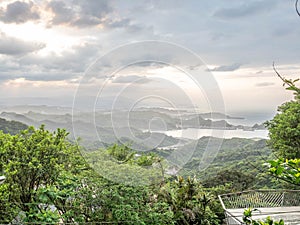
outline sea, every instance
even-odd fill
[[[182,138],[193,139],[195,140],[205,136],[209,136],[227,139],[236,138],[259,139],[268,139],[268,129],[260,130],[248,130],[238,129],[232,130],[210,129],[187,128],[187,129],[178,130],[158,131],[154,131],[156,132],[163,133],[169,136],[177,138]],[[267,121],[272,119],[276,113],[271,113],[257,112],[253,113],[245,112],[238,112],[236,113],[227,113],[231,116],[244,118],[242,119],[225,119],[229,124],[236,125],[240,125],[252,127],[255,124],[261,124]]]
[[[210,129],[209,129],[208,129],[187,128],[187,129],[178,130],[158,131],[154,131],[159,133],[163,133],[169,136],[177,138],[191,139],[195,140],[205,136],[209,136],[227,139],[235,138],[260,139],[268,139],[268,130],[255,130],[251,131],[239,129],[233,130]]]

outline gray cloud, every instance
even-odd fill
[[[55,25],[68,23],[73,20],[75,16],[72,8],[67,6],[64,1],[53,1],[49,2],[47,7],[54,13],[54,17],[51,22],[51,25]]]
[[[152,80],[144,76],[130,75],[126,76],[120,76],[116,78],[111,82],[116,83],[133,83],[138,84],[136,83],[142,84],[151,82]]]
[[[71,83],[73,82],[77,82],[76,79],[80,78],[82,74],[93,61],[100,48],[99,45],[87,44],[72,47],[72,51],[67,51],[60,53],[63,55],[58,55],[54,53],[46,56],[39,56],[35,54],[28,54],[23,57],[6,57],[0,58],[0,64],[4,66],[0,70],[0,81],[4,81],[16,79],[23,78],[29,81],[61,81],[65,80]],[[2,37],[0,40],[0,54],[2,50],[1,47],[4,39]],[[11,42],[8,46],[16,46],[16,41],[13,45]]]
[[[224,65],[218,66],[214,68],[209,70],[210,71],[225,72],[230,71],[234,71],[238,69],[239,69],[242,64],[238,63],[234,63],[236,64],[228,65]]]
[[[188,69],[191,70],[196,70],[200,68],[200,67],[204,65],[198,64],[195,65],[191,66],[190,65]]]
[[[0,81],[4,81],[12,79],[13,76],[11,74],[5,73],[0,72]]]
[[[28,42],[12,37],[5,36],[7,35],[3,33],[0,33],[0,54],[9,55],[19,55],[26,54],[32,52],[37,51],[45,47],[46,46],[44,43]]]
[[[141,61],[134,64],[137,67],[141,67],[141,68],[145,67],[150,68],[148,67],[157,68],[162,68],[166,66],[167,65],[162,62],[145,61],[144,61]]]
[[[43,72],[45,73],[39,73],[33,74],[35,73],[29,74],[24,74],[20,76],[23,77],[27,80],[32,81],[57,81],[68,80],[80,77],[78,73],[77,76],[75,74],[71,73],[58,72],[49,74],[50,73]]]
[[[272,82],[262,82],[260,83],[256,83],[255,86],[259,87],[263,87],[272,86],[276,84]]]
[[[88,28],[96,26],[100,26],[104,29],[116,29],[121,28],[125,29],[129,32],[133,33],[137,33],[138,31],[145,30],[145,27],[137,24],[127,17],[123,17],[118,15],[115,10],[110,4],[111,2],[107,0],[95,1],[70,0],[62,1],[53,0],[49,2],[46,8],[52,12],[54,16],[48,23],[48,27],[59,25],[63,25],[72,27],[83,28]],[[147,29],[151,29],[148,26]]]
[[[122,28],[124,27],[132,30],[132,31],[141,29],[138,25],[132,24],[130,18],[116,18],[112,19],[113,9],[110,5],[108,1],[104,0],[98,1],[90,1],[72,0],[67,1],[53,1],[49,2],[47,8],[51,10],[54,14],[54,18],[50,21],[50,25],[67,25],[82,28],[94,26],[101,25],[105,28]]]
[[[87,15],[83,15],[77,18],[69,24],[72,26],[81,27],[97,26],[96,25],[104,24],[102,20],[99,18]]]
[[[28,81],[55,81],[70,80],[75,78],[79,78],[80,75],[78,74],[76,75],[71,73],[57,72],[51,72],[53,73],[45,72],[35,73],[33,72],[29,73],[25,73],[20,71],[16,71],[12,73],[2,72],[0,72],[0,81],[14,80],[15,79],[23,78]]]
[[[93,1],[87,1],[77,0],[73,0],[72,3],[77,6],[80,7],[80,12],[83,14],[91,16],[98,18],[102,18],[104,17],[113,10],[109,3],[111,2],[109,0]]]
[[[118,19],[111,20],[113,19],[108,19],[103,22],[105,22],[104,24],[106,28],[112,28],[110,29],[121,28],[125,28],[128,32],[132,33],[136,33],[140,31],[144,31],[148,29],[148,30],[154,29],[151,27],[147,27],[143,26],[133,23],[131,19],[127,18],[118,18]]]
[[[53,12],[55,16],[50,23],[52,25],[61,25],[61,24],[80,27],[86,27],[104,24],[106,15],[110,13],[112,10],[107,1],[83,1],[74,0],[70,1],[53,1],[49,2],[47,7]]]
[[[0,11],[0,20],[4,22],[5,23],[15,23],[19,24],[20,23],[24,23],[31,20],[38,20],[40,17],[38,12],[34,9],[34,5],[32,1],[28,3],[19,1],[14,2],[7,5],[6,9],[1,8]]]
[[[218,9],[214,14],[214,16],[224,19],[232,19],[237,18],[254,15],[258,14],[270,9],[272,7],[277,3],[274,1],[265,1],[259,0],[261,1],[248,1],[236,7],[231,7]]]
[[[45,70],[47,71],[51,70],[58,71],[67,71],[73,73],[84,72],[97,54],[99,53],[100,46],[98,45],[85,43],[84,45],[73,46],[71,51],[67,51],[63,52],[59,55],[54,53],[50,55],[44,56],[38,56],[34,54],[29,55],[26,57],[19,59],[19,63],[24,66],[33,65],[40,68],[41,70]]]
[[[13,60],[11,56],[8,55],[4,56],[6,55],[1,55],[0,60],[0,65],[1,65],[0,69],[0,73],[5,72],[9,72],[7,73],[13,72],[19,69],[19,64]]]

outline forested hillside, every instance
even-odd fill
[[[202,155],[205,150],[205,143],[207,143],[209,139],[208,137],[204,137],[198,142],[197,149],[192,158],[185,166],[185,171],[190,175],[194,175],[203,181],[203,184],[208,187],[218,186],[227,183],[232,183],[235,190],[243,190],[249,188],[259,188],[266,187],[270,188],[274,187],[275,183],[273,183],[262,174],[262,170],[266,170],[261,165],[270,158],[271,150],[267,147],[266,140],[257,140],[238,138],[224,139],[221,147],[218,153],[210,165],[205,170],[201,171],[198,170]]]
[[[1,130],[5,133],[16,134],[20,132],[22,130],[26,129],[28,126],[20,122],[16,121],[9,121],[2,118],[0,118],[0,130]]]

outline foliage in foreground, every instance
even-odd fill
[[[300,186],[300,158],[290,159],[286,159],[280,158],[276,160],[270,160],[267,165],[269,166],[269,172],[272,174],[276,177],[280,179],[296,186]]]
[[[278,113],[272,120],[267,122],[266,124],[268,128],[270,137],[269,144],[277,155],[280,157],[289,159],[296,158],[300,158],[300,100],[295,100],[285,103],[278,108]]]
[[[203,190],[198,180],[190,178],[186,179],[182,178],[163,180],[159,183],[147,186],[136,186],[113,182],[94,172],[86,163],[80,154],[80,147],[67,141],[68,132],[59,128],[56,132],[49,132],[43,126],[39,129],[29,128],[16,135],[0,133],[0,163],[1,173],[6,176],[5,182],[0,185],[0,223],[6,223],[21,224],[25,222],[41,224],[45,223],[58,224],[58,222],[83,224],[97,222],[112,222],[126,224],[220,224],[218,218],[210,207],[215,207],[215,198]],[[129,166],[139,166],[144,165],[148,166],[152,163],[157,161],[157,156],[151,155],[146,155],[133,160],[133,151],[123,146],[114,146],[107,150],[107,154],[115,158],[117,162],[128,163]]]
[[[293,80],[289,80],[284,78],[275,70],[277,74],[281,79],[287,87],[286,89],[293,91],[295,97],[292,101],[285,103],[278,108],[278,113],[272,120],[267,122],[266,124],[269,130],[269,134],[270,138],[269,144],[273,149],[275,154],[278,158],[275,160],[270,160],[267,164],[269,168],[269,173],[278,178],[288,183],[293,185],[300,186],[300,90],[295,83],[300,79]]]
[[[257,209],[253,209],[249,208],[244,211],[243,222],[248,225],[284,225],[284,222],[281,218],[279,221],[275,221],[269,217],[267,217],[264,221],[252,219],[252,213],[255,211],[257,211]]]

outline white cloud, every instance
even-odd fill
[[[0,33],[0,54],[9,55],[19,55],[26,54],[32,52],[34,52],[42,49],[46,47],[46,45],[45,43],[41,43],[24,41],[21,39],[16,38],[7,36],[5,33]]]
[[[260,83],[259,83],[254,84],[258,87],[264,87],[276,85],[275,84],[274,82],[262,82]]]
[[[119,76],[112,80],[113,83],[125,84],[127,83],[140,84],[144,84],[152,81],[150,80],[152,79],[150,79],[145,76],[129,75],[125,76]]]
[[[272,9],[277,3],[276,1],[272,0],[273,1],[267,0],[269,1],[263,0],[257,0],[253,1],[240,1],[241,3],[237,6],[229,6],[223,7],[219,9],[215,12],[214,16],[225,19],[235,19],[243,17],[253,16],[257,16],[258,14],[263,13]]]
[[[223,65],[215,67],[209,70],[212,71],[222,72],[233,71],[238,70],[242,64],[238,63],[235,63],[231,65]]]

